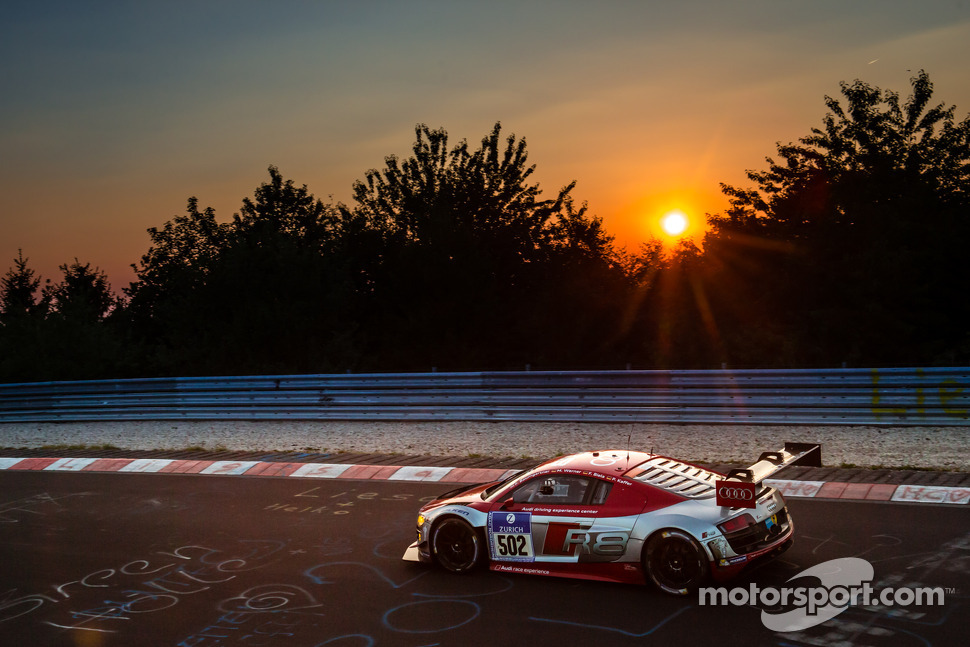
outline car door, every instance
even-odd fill
[[[594,476],[559,473],[547,473],[536,477],[518,486],[490,511],[487,526],[490,556],[494,562],[545,562],[551,566],[585,562],[603,562],[616,561],[624,554],[634,519],[613,519],[608,516],[608,497],[614,483]]]

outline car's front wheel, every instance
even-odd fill
[[[705,582],[709,574],[709,564],[703,549],[693,537],[684,531],[672,529],[659,532],[650,539],[644,552],[643,563],[645,574],[661,591],[678,595],[685,595],[695,590]]]
[[[457,518],[446,518],[436,525],[431,536],[431,549],[436,562],[445,569],[453,573],[460,574],[466,573],[475,568],[482,558],[483,550],[483,543],[478,532],[466,522]]]

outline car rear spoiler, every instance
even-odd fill
[[[786,467],[794,465],[821,467],[821,444],[786,442],[783,451],[763,452],[758,461],[747,468],[741,469],[731,469],[725,479],[757,484]]]
[[[759,483],[786,467],[792,465],[821,466],[821,449],[819,444],[793,443],[785,443],[785,448],[780,451],[762,453],[758,461],[745,469],[732,469],[725,478],[716,482],[716,504],[723,507],[740,508],[756,508]]]

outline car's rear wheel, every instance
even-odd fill
[[[694,538],[684,531],[671,529],[656,533],[648,542],[643,558],[645,574],[661,591],[678,595],[685,595],[695,590],[706,581],[709,574],[709,564],[703,549]]]
[[[431,547],[434,558],[439,565],[450,572],[458,574],[466,573],[474,569],[481,560],[483,552],[483,543],[478,532],[466,522],[457,518],[446,518],[437,524],[433,530],[431,541]]]

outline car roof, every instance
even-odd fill
[[[533,473],[549,471],[577,470],[612,477],[624,475],[632,468],[656,456],[655,455],[643,452],[623,450],[602,450],[569,455],[552,459],[534,468]]]
[[[700,467],[665,456],[643,452],[623,450],[605,450],[570,455],[550,460],[534,468],[532,473],[577,471],[611,477],[622,476],[689,498],[705,498],[713,496],[717,480],[724,476]]]

